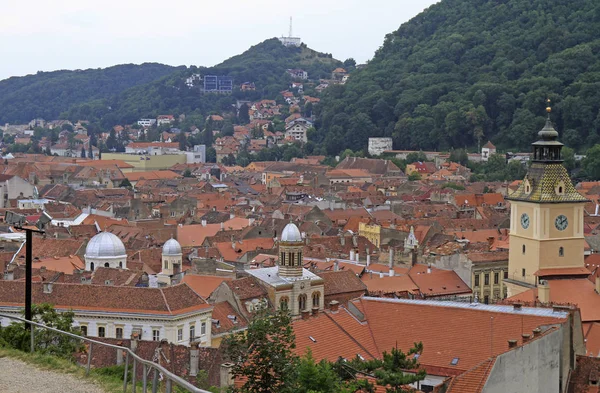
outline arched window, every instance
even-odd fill
[[[164,261],[164,265],[163,267],[164,269],[168,269],[168,260],[165,259]]]
[[[559,190],[559,194],[562,194],[563,192],[563,188],[561,185],[558,190]]]
[[[104,267],[108,268],[109,267],[110,267],[109,263],[107,261],[104,265]]]
[[[289,301],[288,297],[282,297],[280,300],[280,310],[288,310],[289,308]]]
[[[522,245],[522,253],[525,254],[526,250],[526,246],[524,245]]]
[[[94,266],[95,268],[94,263],[95,262],[91,262],[90,265],[90,270],[93,271],[94,271]]]
[[[122,268],[123,267],[123,263],[121,260],[119,263],[119,268]]]
[[[313,307],[320,307],[320,292],[314,292],[312,295],[312,301]]]
[[[300,312],[305,310],[306,308],[306,302],[307,298],[305,294],[301,294],[298,298],[299,310]]]
[[[563,247],[559,247],[559,257],[564,257],[564,249]]]

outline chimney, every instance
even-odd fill
[[[546,304],[550,302],[550,289],[547,280],[540,280],[539,284],[538,285],[538,299],[541,303]]]
[[[522,334],[523,343],[525,343],[529,341],[531,336],[530,334]]]
[[[224,231],[224,224],[222,221],[220,224],[220,230],[223,231]]]
[[[40,274],[41,273],[45,273],[46,272],[46,268],[45,266],[41,266],[39,269]]]
[[[416,248],[413,248],[411,251],[411,262],[412,266],[415,266],[417,263],[417,252]]]
[[[541,329],[539,328],[537,328],[533,330],[533,335],[534,337],[538,337],[541,333]]]
[[[354,250],[350,250],[349,259],[352,261],[354,261],[355,257],[355,252]]]
[[[366,259],[366,266],[369,267],[370,265],[370,258],[371,258],[370,254],[367,254]]]
[[[389,250],[389,267],[391,268],[393,267],[394,257],[394,251],[392,247],[390,247]]]
[[[236,218],[235,217],[235,215],[233,211],[231,211],[230,214],[229,218],[232,219]]]
[[[359,251],[357,250],[355,254],[355,260],[358,264],[359,260]]]
[[[337,313],[339,309],[339,302],[335,300],[334,300],[330,302],[330,309],[332,313]]]
[[[392,277],[396,274],[395,273],[394,269],[390,269],[389,272],[389,276]]]
[[[345,246],[345,240],[346,240],[344,235],[342,234],[340,234],[340,242],[341,246]]]
[[[600,276],[598,276],[597,278],[596,276],[595,283],[595,289],[598,294],[600,294]]]
[[[303,310],[302,312],[301,310],[301,318],[304,320],[308,320],[310,317],[311,311],[307,310]]]
[[[190,349],[190,368],[189,375],[192,376],[196,376],[198,372],[199,351],[197,347]]]
[[[316,307],[316,306],[312,308],[312,316],[317,316],[319,311],[319,307]]]
[[[431,264],[428,264],[427,273],[427,274],[431,274]]]
[[[518,341],[513,339],[509,340],[508,341],[508,345],[509,349],[514,348],[517,346]]]
[[[207,223],[207,221],[203,219],[201,222],[201,225],[204,227],[206,227]]]
[[[51,282],[44,282],[43,285],[43,293],[48,294],[52,293],[52,287],[53,283]]]
[[[514,303],[513,306],[513,310],[516,311],[520,311],[522,308],[522,304],[520,303]]]
[[[255,219],[253,218],[249,218],[248,221],[248,226],[250,226],[254,225]]]
[[[381,279],[382,278],[384,277],[384,273],[382,272],[379,273]]]
[[[340,261],[336,260],[334,262],[334,271],[339,271],[339,262]]]
[[[220,367],[220,386],[223,387],[233,386],[234,382],[234,379],[232,373],[232,369],[235,365],[232,363],[223,363]]]

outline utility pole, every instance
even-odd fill
[[[43,234],[45,232],[43,231],[28,228],[24,228],[19,226],[14,226],[15,229],[21,230],[26,232],[26,274],[25,285],[26,283],[25,292],[25,318],[28,322],[32,320],[32,235],[34,232]],[[32,325],[26,323],[26,330],[31,330]]]

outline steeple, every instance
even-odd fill
[[[547,117],[545,125],[538,133],[540,139],[532,144],[534,151],[533,162],[562,162],[561,150],[564,145],[557,140],[558,136],[558,132],[555,130],[550,118],[550,114],[552,110],[550,106],[550,101],[548,98],[547,102],[548,106],[546,107]]]

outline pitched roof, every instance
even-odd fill
[[[357,276],[355,273],[350,270],[339,270],[341,271],[322,272],[316,274],[324,280],[324,284],[325,296],[354,292],[366,292],[367,287]]]
[[[488,377],[496,360],[495,356],[494,358],[487,359],[466,372],[452,379],[445,393],[480,393],[482,392]]]
[[[185,283],[197,293],[204,298],[208,298],[213,291],[224,281],[231,281],[232,278],[216,276],[211,276],[191,274],[186,274],[184,277],[182,282]]]
[[[558,203],[587,202],[587,199],[578,192],[573,185],[566,169],[562,164],[549,164],[537,162],[533,162],[527,174],[517,190],[510,194],[506,199],[511,200],[541,203]],[[561,180],[564,184],[564,193],[558,196],[555,189]],[[526,192],[527,183],[531,187],[530,192]]]
[[[267,292],[259,283],[254,277],[246,277],[230,281],[225,281],[225,285],[227,285],[240,300],[252,299],[255,298],[261,298],[267,295]]]

